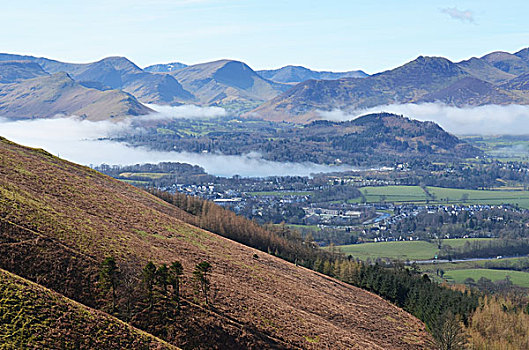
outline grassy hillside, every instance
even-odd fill
[[[402,310],[367,292],[189,225],[178,219],[188,214],[143,191],[83,167],[58,159],[43,151],[21,147],[2,138],[0,142],[0,267],[37,282],[90,306],[105,307],[98,296],[96,281],[100,263],[105,257],[114,256],[120,266],[129,270],[132,276],[138,276],[147,262],[170,264],[177,260],[182,262],[184,269],[182,312],[174,316],[151,318],[152,310],[144,309],[130,319],[131,323],[183,348],[309,348],[418,349],[427,347],[431,339],[420,322]],[[204,305],[197,297],[193,288],[192,272],[195,265],[206,260],[212,265],[210,305]]]
[[[102,312],[91,309],[83,305],[66,298],[59,294],[8,272],[0,269],[0,348],[5,349],[40,348],[113,349],[123,348],[146,349],[177,349],[176,347],[166,343],[117,319]]]

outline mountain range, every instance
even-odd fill
[[[363,78],[369,76],[364,71],[358,70],[345,72],[315,71],[309,69],[301,66],[294,66],[290,65],[274,70],[261,70],[255,71],[261,76],[266,79],[280,83],[287,83],[294,84],[313,79],[316,80],[333,80],[343,78]]]
[[[528,48],[513,54],[502,52],[495,52],[482,57],[456,63],[441,57],[420,57],[397,68],[362,78],[344,78],[332,81],[322,80],[309,80],[299,84],[282,94],[265,103],[245,116],[278,121],[285,120],[303,122],[322,118],[321,112],[339,109],[345,112],[349,112],[381,105],[411,103],[437,102],[459,107],[492,104],[529,104],[529,93],[521,88],[527,81],[529,70]]]
[[[214,223],[228,213],[210,203],[200,218],[145,191],[96,172],[92,169],[62,160],[42,150],[24,147],[0,138],[0,282],[3,320],[13,321],[0,327],[1,339],[13,348],[42,348],[50,345],[61,348],[60,344],[75,344],[74,348],[103,348],[117,344],[122,348],[174,348],[163,341],[182,348],[215,349],[267,348],[282,349],[360,348],[365,349],[423,349],[431,346],[431,338],[419,320],[374,294],[197,227],[193,223]],[[254,223],[246,221],[218,229],[231,233],[243,229],[252,241],[268,240],[269,250],[289,249],[278,235],[258,236],[260,228]],[[171,290],[163,264],[170,264],[179,261],[183,270],[176,307],[175,295],[167,296]],[[208,262],[208,293],[198,287],[196,266]],[[204,302],[202,294],[211,295]],[[114,274],[119,282],[111,282]],[[13,329],[5,325],[19,325]]]
[[[36,63],[26,62],[0,62],[0,78],[3,82],[0,86],[0,116],[15,119],[49,118],[59,115],[67,116],[74,115],[94,121],[147,114],[153,111],[139,102],[131,95],[119,90],[101,90],[87,87],[74,80],[66,73],[62,72],[51,74],[44,72]],[[4,73],[7,67],[10,73]],[[16,75],[14,71],[12,67],[16,67]]]
[[[315,71],[300,66],[287,66],[279,69],[255,71],[243,62],[232,60],[221,60],[187,66],[178,62],[148,66],[143,70],[125,57],[108,57],[93,63],[67,63],[40,57],[6,54],[0,54],[0,115],[5,117],[28,118],[75,114],[96,120],[153,113],[145,104],[173,105],[188,104],[224,107],[231,114],[277,121],[306,122],[322,118],[321,112],[339,109],[345,112],[389,104],[437,102],[459,107],[492,104],[529,104],[529,48],[515,53],[495,52],[456,63],[441,57],[420,57],[399,67],[369,76],[361,71],[337,72]]]
[[[182,84],[184,88],[193,93],[199,100],[200,104],[222,106],[234,103],[250,103],[259,104],[276,96],[290,87],[287,85],[281,84],[270,81],[263,78],[253,71],[249,66],[242,62],[230,60],[220,60],[212,62],[194,65],[190,66],[170,72],[169,74],[174,77]]]

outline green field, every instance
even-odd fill
[[[474,190],[447,188],[431,187],[426,187],[431,196],[430,196],[419,186],[382,186],[378,187],[366,187],[360,188],[365,198],[368,203],[387,202],[403,204],[401,203],[432,204],[465,204],[469,205],[476,204],[487,204],[491,205],[508,204],[518,204],[520,207],[529,209],[529,191],[483,190]],[[350,202],[358,202],[359,199],[354,199]]]
[[[438,252],[437,244],[424,241],[399,241],[395,242],[370,243],[336,246],[346,255],[350,255],[361,260],[383,258],[406,260],[424,260],[433,259]],[[461,247],[467,242],[478,240],[491,240],[487,238],[470,238],[468,239],[451,239],[443,240],[443,244],[452,246],[454,248]]]
[[[518,285],[524,287],[529,287],[529,273],[525,272],[508,270],[479,269],[478,269],[463,269],[457,270],[447,271],[443,278],[447,279],[450,282],[463,283],[466,278],[471,278],[477,281],[482,277],[488,278],[493,281],[503,280],[507,276],[509,276],[514,285]]]
[[[425,202],[427,199],[426,193],[418,186],[376,186],[374,187],[366,187],[360,188],[368,203],[372,203],[384,201],[387,202]]]

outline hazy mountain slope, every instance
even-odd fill
[[[127,76],[137,74],[143,72],[140,68],[124,57],[109,57],[93,63],[85,64],[83,69],[77,72],[70,72],[73,74],[73,78],[79,81],[97,81],[111,88],[116,89],[123,88]]]
[[[502,83],[507,81],[515,77],[515,75],[505,72],[497,68],[490,64],[485,60],[474,57],[468,60],[459,62],[456,64],[471,75],[481,80],[494,84]]]
[[[517,55],[524,57],[524,52],[523,50],[518,53],[518,55],[506,52],[500,51],[493,52],[480,58],[497,68],[503,71],[516,76],[526,73],[529,73],[529,63]]]
[[[90,120],[101,120],[129,115],[142,115],[152,111],[141,104],[132,96],[117,90],[101,91],[84,87],[73,80],[65,73],[57,73],[52,75],[48,75],[9,84],[0,84],[0,116],[21,119],[48,117],[52,117],[58,114],[83,116]]]
[[[0,84],[12,83],[41,76],[48,75],[38,64],[32,62],[26,61],[0,61]]]
[[[235,101],[254,103],[259,103],[274,97],[286,90],[288,86],[272,82],[262,78],[243,62],[228,60],[220,60],[218,61],[205,63],[190,66],[170,73],[180,82],[185,89],[191,92],[204,104],[216,104],[220,105],[232,103]]]
[[[400,67],[364,78],[346,78],[332,81],[318,80],[311,80],[301,83],[250,112],[246,116],[263,118],[269,120],[287,120],[304,122],[320,118],[317,111],[328,111],[336,109],[351,110],[373,107],[378,105],[413,102],[431,92],[445,88],[461,78],[469,76],[464,70],[445,58],[420,56],[415,60]]]
[[[529,73],[527,73],[519,76],[509,81],[502,85],[500,87],[511,90],[525,91],[523,92],[529,91]]]
[[[117,319],[102,312],[91,309],[50,290],[8,272],[0,269],[0,314],[2,318],[0,325],[0,337],[3,348],[24,349],[78,348],[83,349],[116,349],[120,348],[139,349],[176,349],[176,347],[166,343]]]
[[[163,104],[178,105],[184,103],[189,103],[196,102],[195,96],[183,88],[181,84],[173,77],[167,74],[153,74],[142,72],[124,78],[123,90],[131,94],[140,100],[145,103]]]
[[[0,61],[10,61],[14,60],[21,61],[30,61],[36,63],[42,67],[42,69],[49,73],[66,72],[73,74],[80,70],[82,70],[84,66],[83,64],[67,63],[54,60],[42,57],[38,57],[26,55],[18,55],[14,54],[0,53]]]
[[[498,105],[513,103],[527,104],[529,100],[529,95],[518,94],[512,91],[506,90],[487,82],[474,78],[468,77],[457,81],[448,87],[422,97],[416,102],[441,102],[453,106],[462,107],[472,105],[499,104]]]
[[[3,226],[3,241],[13,243],[8,247],[0,245],[0,267],[60,289],[67,296],[79,294],[89,302],[94,293],[90,288],[90,281],[102,259],[109,255],[114,255],[119,262],[140,270],[149,259],[158,264],[181,260],[188,282],[194,265],[203,260],[209,261],[213,268],[211,276],[213,307],[204,308],[194,302],[191,286],[186,284],[183,292],[185,297],[181,317],[171,323],[172,331],[164,336],[181,347],[220,348],[303,348],[422,349],[428,346],[430,338],[419,321],[396,307],[367,292],[186,224],[175,217],[186,215],[176,208],[138,189],[88,169],[59,159],[39,150],[30,149],[2,140],[0,144],[0,215]],[[155,322],[146,318],[137,322]]]
[[[178,62],[171,62],[173,63],[163,64],[157,64],[146,67],[143,70],[147,72],[156,73],[166,73],[178,70],[184,68],[188,67],[188,65]]]
[[[520,58],[525,62],[529,64],[529,48],[525,48],[519,51],[514,54],[515,55]]]
[[[363,78],[369,75],[360,70],[344,72],[318,71],[314,71],[301,66],[293,66],[289,65],[275,70],[262,70],[256,71],[259,75],[266,79],[280,83],[298,83],[312,79],[317,79],[332,80],[351,77],[356,78]]]

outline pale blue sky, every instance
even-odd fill
[[[275,68],[289,64],[301,65],[320,70],[345,70],[362,69],[369,73],[373,73],[398,66],[420,55],[440,55],[456,61],[498,50],[513,52],[529,46],[529,27],[527,23],[528,1],[493,1],[387,0],[383,1],[241,0],[88,0],[84,1],[38,0],[0,0],[0,52],[28,54],[75,62],[88,62],[112,55],[126,56],[141,66],[174,61],[190,64],[225,58],[242,60],[255,69]]]

